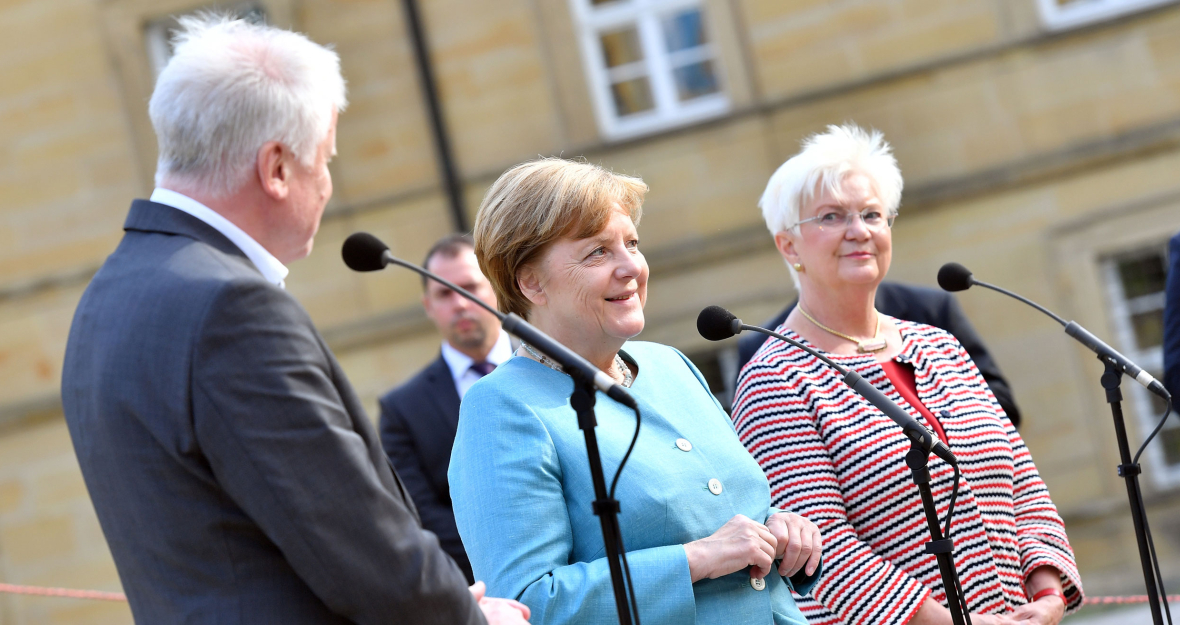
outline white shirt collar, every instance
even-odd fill
[[[442,355],[450,370],[453,378],[457,383],[466,375],[475,361],[449,344],[445,339],[442,344]],[[498,366],[502,364],[512,357],[512,347],[508,333],[498,329],[500,335],[487,357],[486,361]]]
[[[240,249],[262,274],[268,282],[284,288],[284,281],[289,271],[284,265],[260,244],[237,226],[223,216],[199,202],[183,194],[165,188],[155,188],[149,201],[170,206],[195,217],[218,231]]]

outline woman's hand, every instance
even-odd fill
[[[775,558],[781,560],[778,571],[781,576],[788,577],[793,576],[802,569],[809,576],[814,574],[819,565],[822,553],[822,538],[816,525],[806,518],[794,513],[778,513],[768,519],[766,526],[777,542]]]
[[[489,625],[515,625],[526,624],[531,615],[528,607],[514,600],[507,599],[486,597],[486,585],[480,580],[468,588]]]
[[[692,583],[706,578],[713,579],[753,566],[750,573],[751,577],[764,578],[772,569],[777,547],[777,540],[767,527],[740,514],[735,516],[710,536],[684,545],[689,565]]]
[[[1063,618],[1066,607],[1065,603],[1059,596],[1049,595],[1020,607],[1012,613],[1012,617],[1023,623],[1034,623],[1038,625],[1057,625]],[[1049,566],[1041,566],[1031,571],[1025,582],[1025,589],[1030,597],[1035,596],[1038,592],[1051,588],[1062,591],[1061,574],[1056,568]]]
[[[1020,623],[1025,624],[1048,625],[1057,625],[1064,616],[1066,606],[1057,596],[1051,595],[1017,608],[1011,615]]]

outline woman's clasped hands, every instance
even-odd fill
[[[713,579],[750,567],[750,576],[756,578],[766,577],[774,567],[774,561],[779,559],[778,573],[783,576],[792,576],[802,570],[808,575],[814,574],[820,564],[822,541],[819,530],[810,520],[793,513],[779,513],[770,517],[764,525],[740,514],[735,516],[710,536],[684,545],[693,582],[706,578]]]

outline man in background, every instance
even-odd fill
[[[456,526],[449,491],[447,473],[458,420],[461,399],[472,384],[511,357],[513,348],[496,317],[442,284],[423,278],[423,305],[427,315],[442,335],[443,339],[440,356],[412,378],[380,399],[380,427],[383,446],[418,508],[424,527],[437,535],[443,548],[456,562],[470,581],[474,581],[471,567]],[[474,294],[494,309],[496,299],[490,283],[480,271],[470,235],[452,234],[436,242],[427,255],[422,266]]]
[[[981,339],[952,295],[943,290],[885,281],[879,285],[875,300],[877,311],[899,319],[921,323],[943,329],[951,334],[963,345],[1014,426],[1020,427],[1021,415],[1009,385]],[[775,340],[762,334],[747,332],[739,337],[739,363],[736,371],[740,372],[766,340]],[[795,306],[794,301],[774,318],[765,322],[763,326],[772,330],[780,326]]]
[[[71,325],[62,379],[63,407],[80,466],[136,621],[143,623],[363,623],[466,624],[525,622],[529,610],[514,602],[482,598],[482,585],[469,590],[460,570],[420,524],[413,502],[389,465],[358,398],[303,307],[283,289],[287,263],[307,256],[333,186],[327,163],[335,152],[335,119],[347,103],[337,55],[297,33],[207,15],[182,19],[174,55],[159,77],[148,109],[160,144],[156,188],[149,200],[133,201],[122,241],[88,286]]]

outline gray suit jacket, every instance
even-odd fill
[[[122,242],[94,278],[80,301],[70,332],[62,380],[63,406],[81,468],[136,620],[143,623],[484,623],[460,572],[431,533],[422,531],[416,510],[389,463],[355,393],[303,308],[286,292],[266,282],[240,250],[210,226],[174,208],[137,199],[130,209]]]

